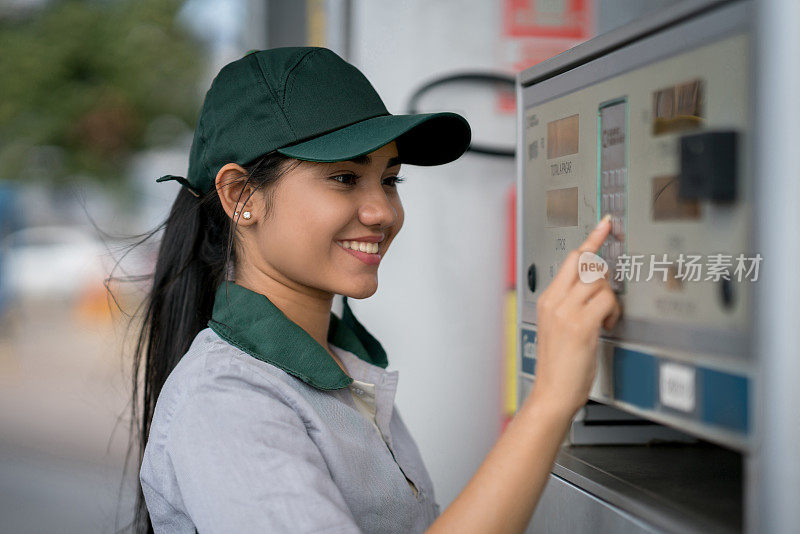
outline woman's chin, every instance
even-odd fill
[[[372,296],[377,290],[378,286],[376,277],[373,282],[366,282],[359,284],[349,284],[348,287],[339,293],[355,299],[363,299]]]

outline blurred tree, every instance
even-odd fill
[[[158,139],[145,135],[149,124],[158,118],[173,117],[159,123],[172,125],[176,135],[182,132],[181,124],[192,130],[203,98],[197,88],[205,67],[205,52],[188,31],[175,22],[181,2],[176,0],[62,0],[51,2],[23,19],[0,18],[0,178],[14,180],[44,180],[53,185],[63,184],[76,176],[88,176],[111,186],[122,185],[127,158],[136,151],[159,143]]]

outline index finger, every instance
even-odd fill
[[[596,253],[601,247],[606,238],[609,234],[611,226],[610,222],[611,214],[606,214],[598,223],[598,224],[588,236],[584,242],[576,249],[580,252],[589,252]]]
[[[571,253],[567,257],[556,275],[549,286],[553,288],[554,293],[558,295],[564,294],[568,288],[578,280],[578,267],[580,254],[587,251],[595,253],[599,250],[610,231],[610,214],[606,214],[592,231],[583,243],[575,250],[578,254]]]

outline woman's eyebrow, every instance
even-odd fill
[[[360,155],[362,156],[357,156],[351,159],[345,160],[359,165],[370,165],[372,162],[372,157],[368,155]],[[398,157],[393,157],[388,159],[386,167],[387,169],[396,165],[401,164],[401,159]]]

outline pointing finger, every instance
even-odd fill
[[[610,214],[606,214],[599,222],[593,231],[588,235],[586,239],[578,249],[581,252],[589,252],[596,253],[600,248],[608,235],[610,231]]]

